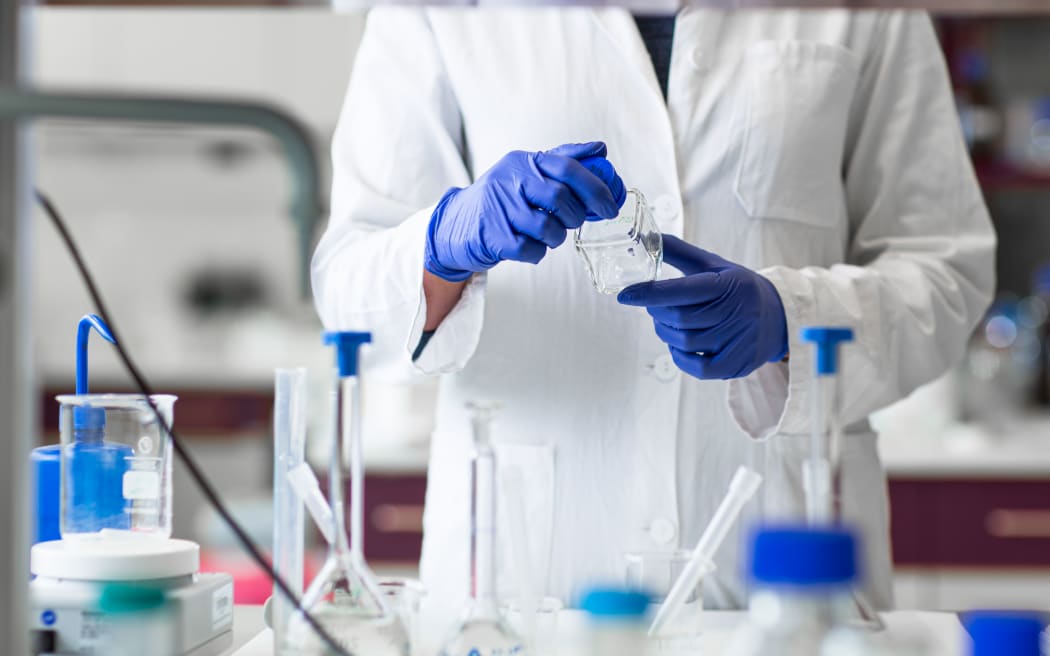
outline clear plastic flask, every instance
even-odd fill
[[[86,394],[57,396],[60,405],[61,463],[61,506],[60,527],[63,540],[122,536],[170,538],[172,525],[172,447],[170,435],[163,425],[172,426],[175,395],[154,395],[151,399],[165,422],[161,423],[146,397],[141,395]]]
[[[655,221],[644,196],[639,190],[633,188],[628,190],[626,199],[617,218],[585,222],[575,233],[575,246],[585,264],[593,284],[598,291],[605,294],[616,294],[627,286],[657,279],[662,261],[663,245],[662,235]]]

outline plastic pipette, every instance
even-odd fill
[[[811,525],[839,523],[841,519],[842,468],[841,458],[842,432],[839,348],[841,344],[851,342],[854,337],[853,330],[847,327],[812,326],[801,329],[801,339],[814,344],[815,349],[813,386],[811,391],[812,413],[811,456],[803,465],[803,481],[805,490],[808,520]],[[875,631],[886,629],[884,622],[863,593],[855,588],[852,595],[862,627]]]
[[[807,518],[811,524],[824,524],[839,520],[840,465],[841,431],[839,411],[840,393],[838,382],[840,344],[853,340],[853,330],[843,327],[804,327],[801,332],[802,341],[813,342],[815,349],[813,386],[811,391],[812,413],[811,454],[803,466],[803,479],[807,509]]]
[[[290,469],[287,474],[288,481],[296,494],[304,504],[327,544],[331,545],[335,544],[335,523],[331,507],[320,488],[319,481],[309,465],[304,462]]]
[[[730,483],[728,491],[720,504],[693,551],[689,561],[681,574],[675,582],[663,603],[660,607],[648,631],[649,636],[657,635],[661,630],[681,609],[703,575],[711,569],[714,555],[735,522],[744,505],[756,492],[762,481],[762,476],[745,467],[739,467]]]

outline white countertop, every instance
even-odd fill
[[[922,652],[934,656],[957,656],[964,652],[964,634],[956,614],[916,611],[896,611],[882,614],[888,628],[886,634],[880,636],[891,640],[903,638],[913,640],[920,636],[927,644],[928,650]],[[743,611],[704,611],[700,653],[712,655],[721,653],[733,632],[741,623],[747,614]],[[561,613],[558,618],[559,656],[575,656],[581,653],[580,649],[584,620],[580,611],[568,610]],[[266,628],[247,643],[238,643],[238,648],[231,652],[237,656],[272,656],[272,633]],[[429,648],[425,646],[415,654],[425,656],[436,652],[436,645]]]
[[[995,432],[972,425],[953,424],[932,435],[920,432],[910,436],[897,432],[883,434],[880,439],[879,450],[886,471],[893,478],[1009,478],[1050,479],[1050,417],[1025,417],[1017,420],[1000,432]]]

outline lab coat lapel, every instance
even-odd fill
[[[633,101],[639,112],[636,129],[644,135],[644,141],[649,149],[645,155],[654,161],[658,179],[640,180],[633,184],[639,184],[651,205],[655,202],[673,206],[674,212],[656,217],[662,231],[682,237],[681,207],[676,142],[668,110],[648,52],[630,12],[622,9],[602,9],[593,11],[594,18],[600,29],[621,57],[622,65],[612,61],[606,64],[622,71],[619,80],[621,95],[629,102]],[[640,157],[641,153],[632,153],[632,157]]]

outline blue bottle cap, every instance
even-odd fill
[[[963,613],[963,623],[971,639],[971,656],[997,656],[1005,654],[1012,656],[1040,656],[1042,635],[1046,622],[1046,615],[1035,611],[1008,611],[981,610]]]
[[[579,607],[594,619],[607,620],[634,620],[643,618],[647,611],[649,603],[649,596],[639,591],[610,588],[595,588],[588,591],[584,596]]]
[[[371,342],[371,334],[367,332],[355,332],[346,331],[342,332],[326,332],[323,337],[324,343],[330,345],[335,345],[339,377],[356,376],[358,372],[358,352],[361,345]]]
[[[856,543],[852,533],[842,528],[816,528],[801,526],[770,527],[759,528],[753,535],[751,545],[751,577],[756,583],[768,585],[807,586],[831,586],[849,584],[857,578],[858,570]]]
[[[815,363],[817,375],[831,375],[837,372],[839,343],[852,341],[854,337],[853,330],[847,327],[836,327],[810,326],[802,328],[800,335],[803,341],[811,342],[816,345],[816,356]]]

